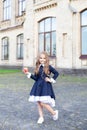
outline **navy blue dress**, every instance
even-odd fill
[[[45,81],[45,78],[50,76],[48,75],[46,75],[43,71],[43,66],[40,66],[39,71],[40,72],[36,75],[31,74],[31,77],[29,77],[35,80],[35,82],[32,88],[30,93],[29,100],[31,102],[38,102],[38,101],[49,104],[54,107],[55,105],[55,95],[52,87],[52,83],[48,82]],[[55,70],[50,64],[49,67],[50,74],[53,73],[53,77],[52,77],[55,81],[56,79],[57,78],[59,74],[57,70]]]

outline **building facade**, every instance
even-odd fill
[[[36,58],[39,52],[43,51],[47,51],[49,55],[50,59],[50,64],[58,68],[80,69],[87,69],[87,0],[28,0],[3,0],[5,1],[0,1],[0,52],[0,66],[26,66],[33,67],[35,66]]]

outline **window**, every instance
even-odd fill
[[[56,56],[56,18],[52,17],[48,18],[47,18],[39,22],[39,49],[40,53],[42,51],[47,51],[50,57],[51,56]]]
[[[23,44],[24,46],[23,41],[23,34],[21,34],[17,36],[17,59],[23,59],[23,47],[24,49]]]
[[[82,12],[81,15],[81,30],[82,44],[82,49],[81,54],[83,57],[87,56],[87,10],[86,10]]]
[[[19,8],[17,9],[19,9],[18,14],[19,15],[21,15],[19,16],[23,15],[23,13],[25,10],[25,0],[19,0],[18,3]]]
[[[6,37],[2,39],[2,52],[1,57],[2,55],[2,60],[8,60],[9,56],[9,41],[8,37]]]
[[[36,0],[33,0],[34,5],[36,2]]]
[[[4,14],[3,19],[5,20],[7,20],[11,19],[11,0],[4,0],[3,3],[3,10]]]

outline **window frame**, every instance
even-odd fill
[[[25,10],[25,6],[24,6],[26,1],[24,0],[18,0],[18,16],[22,16],[24,14]]]
[[[44,45],[43,45],[44,47],[43,47],[43,51],[46,51],[47,48],[46,48],[46,41],[47,39],[45,38],[47,34],[50,34],[50,37],[49,38],[50,38],[50,45],[49,44],[50,52],[49,55],[50,57],[56,57],[56,52],[55,55],[52,54],[52,50],[54,49],[52,48],[52,38],[53,37],[52,34],[54,32],[56,33],[56,29],[52,30],[52,24],[54,24],[52,22],[53,19],[55,19],[56,20],[56,17],[47,17],[41,20],[38,23],[39,26],[38,26],[38,29],[39,31],[38,31],[38,43],[39,45],[38,45],[38,50],[40,52],[40,40],[39,39],[40,39],[40,35],[44,35],[43,38],[44,39],[44,43],[43,43]],[[46,25],[45,25],[45,22],[47,19],[50,19],[50,31],[49,30],[48,31],[45,31],[45,27]],[[40,23],[43,22],[44,26],[43,29],[44,29],[44,31],[43,32],[40,32]],[[55,43],[55,46],[56,46],[56,43]],[[57,51],[55,50],[55,51]],[[55,48],[56,49],[56,48]]]
[[[3,3],[3,20],[5,21],[6,20],[10,20],[11,18],[11,0],[10,1],[9,3],[9,0],[4,0]]]
[[[3,37],[2,40],[2,44],[1,57],[2,60],[9,60],[9,38],[7,37]],[[5,54],[7,50],[7,55],[5,55]]]
[[[24,56],[23,53],[24,55],[24,43],[22,42],[21,41],[24,40],[24,36],[23,33],[18,35],[17,36],[17,51],[16,56],[17,54],[16,58],[17,56],[17,60],[23,60]],[[20,42],[18,42],[18,38],[20,40]],[[23,39],[20,38],[23,37]],[[23,52],[22,53],[22,51],[23,51]]]
[[[86,25],[82,25],[82,13],[86,11],[87,11],[87,9],[84,9],[84,10],[80,12],[80,21],[81,25],[80,23],[81,36],[81,54],[80,59],[87,59],[87,54],[82,54],[82,43],[83,45],[82,40],[82,29],[83,27],[87,27],[87,23]]]

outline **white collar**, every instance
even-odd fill
[[[44,67],[44,64],[41,64],[39,65]]]

